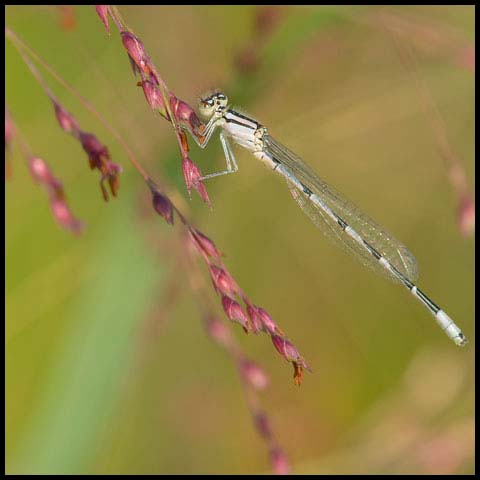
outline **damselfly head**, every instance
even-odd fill
[[[210,118],[213,114],[221,115],[225,110],[228,103],[228,99],[226,95],[222,92],[216,91],[217,92],[205,94],[200,98],[198,107],[200,115],[206,118]]]

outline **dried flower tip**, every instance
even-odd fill
[[[164,105],[164,102],[160,91],[155,83],[146,79],[141,80],[137,85],[142,86],[145,97],[150,106],[153,110],[157,111],[161,114],[169,121],[169,117]]]
[[[274,334],[272,334],[271,337],[273,343],[278,352],[288,361],[297,364],[302,367],[310,371],[309,367],[299,353],[295,346],[289,340],[284,337]]]
[[[283,451],[278,447],[273,447],[270,451],[270,459],[272,466],[273,472],[278,475],[288,475],[290,472],[290,466],[288,461]]]
[[[240,292],[238,286],[232,276],[224,269],[211,264],[210,263],[209,268],[212,280],[215,290],[223,295],[235,295]]]
[[[179,99],[174,95],[170,92],[170,106],[173,113],[178,122],[187,127],[193,135],[197,135],[202,132],[200,132],[200,128],[202,125],[195,112],[187,103]]]
[[[58,122],[61,127],[64,131],[69,133],[78,134],[79,130],[79,126],[75,118],[66,110],[58,103],[54,101],[53,104],[54,104],[55,114]]]
[[[264,412],[258,412],[254,417],[255,424],[258,431],[262,436],[264,438],[268,440],[272,438],[272,433],[269,420],[268,419]]]
[[[255,363],[246,359],[240,361],[239,369],[242,377],[251,387],[257,390],[264,390],[268,385],[269,381],[267,376],[265,372]]]
[[[117,164],[110,161],[105,161],[99,169],[102,173],[100,184],[104,200],[107,201],[109,200],[109,195],[103,182],[108,181],[112,195],[116,197],[118,192],[119,186],[119,176],[122,172],[122,168]]]
[[[159,215],[163,217],[168,224],[173,225],[174,221],[173,212],[173,207],[171,201],[164,195],[157,191],[152,191],[152,203],[155,210]]]
[[[54,217],[58,224],[64,228],[69,230],[76,234],[82,233],[83,226],[81,222],[74,217],[66,202],[62,199],[57,198],[53,197],[50,204],[52,213]]]
[[[239,322],[247,333],[248,330],[248,319],[246,315],[241,307],[236,301],[229,297],[223,294],[222,299],[222,305],[225,312],[228,318],[233,321]]]
[[[132,33],[123,31],[121,32],[122,42],[127,52],[132,63],[132,68],[138,72],[142,72],[148,75],[150,72],[149,62],[149,58],[145,51],[144,46],[140,39],[133,34]]]
[[[200,253],[203,253],[208,256],[212,258],[218,259],[222,255],[220,251],[216,247],[213,241],[206,236],[201,232],[193,227],[192,226],[189,230],[190,235],[193,240],[194,245],[200,250]]]
[[[200,169],[187,157],[182,158],[182,169],[185,182],[189,194],[192,187],[196,189],[200,196],[204,201],[210,205],[210,201],[205,187],[201,179],[202,175]]]
[[[475,203],[473,197],[468,194],[464,195],[460,202],[458,213],[458,223],[461,234],[465,237],[468,237],[473,235],[475,231]]]
[[[109,6],[107,5],[95,5],[96,11],[100,18],[108,34],[110,34],[110,31],[108,19]]]

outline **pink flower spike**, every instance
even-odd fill
[[[110,34],[110,30],[109,26],[108,17],[109,6],[107,5],[95,5],[96,11],[100,18],[108,34]]]
[[[203,253],[211,258],[218,259],[222,254],[216,247],[213,241],[206,236],[198,230],[193,227],[190,227],[189,231],[196,247]]]
[[[228,318],[233,321],[239,322],[247,333],[248,330],[248,319],[246,315],[241,307],[236,301],[225,295],[222,295],[222,305],[225,312]]]
[[[63,199],[52,197],[51,200],[51,204],[50,204],[52,213],[55,219],[60,226],[71,231],[75,234],[80,234],[83,228],[82,223],[74,217],[71,211],[66,203]]]
[[[65,132],[70,133],[77,135],[79,131],[79,126],[75,118],[66,110],[58,103],[54,101],[53,104],[54,104],[55,114],[58,121],[61,127]]]
[[[472,196],[466,193],[461,200],[458,212],[458,223],[461,234],[465,237],[469,237],[473,235],[475,231],[475,204],[474,200]]]
[[[173,212],[173,207],[169,199],[158,191],[152,191],[152,200],[153,206],[157,213],[162,216],[169,225],[173,225],[174,221]]]
[[[211,264],[210,263],[209,268],[212,280],[215,290],[223,295],[236,295],[239,291],[238,286],[235,281],[229,273],[225,270],[221,268]]]
[[[267,376],[265,372],[255,363],[246,359],[240,361],[239,369],[242,377],[251,387],[257,390],[264,390],[268,385],[269,381]]]
[[[278,447],[273,447],[270,451],[270,459],[274,473],[278,475],[286,475],[290,474],[290,466],[288,461],[283,451]]]

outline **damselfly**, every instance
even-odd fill
[[[202,98],[199,103],[199,113],[208,120],[202,137],[194,140],[204,149],[217,127],[221,127],[220,138],[226,160],[227,170],[207,175],[201,179],[205,179],[238,171],[238,166],[228,139],[245,148],[274,171],[284,177],[293,196],[301,208],[323,232],[364,264],[389,279],[401,283],[428,309],[444,332],[458,345],[462,346],[467,343],[467,339],[449,316],[415,285],[418,275],[416,260],[406,247],[361,211],[341,194],[323,181],[295,154],[270,136],[266,128],[253,119],[228,107],[228,98],[224,93],[216,92]]]

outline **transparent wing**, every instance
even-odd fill
[[[317,176],[299,157],[268,135],[265,135],[264,142],[267,152],[280,162],[285,169],[321,199],[331,210],[351,227],[401,273],[413,283],[418,277],[418,269],[416,259],[405,246],[332,187],[328,185]],[[337,245],[353,256],[363,264],[383,276],[393,281],[399,281],[390,271],[382,266],[365,248],[344,232],[342,228],[306,195],[292,183],[286,180],[292,195],[301,208],[318,228]]]

